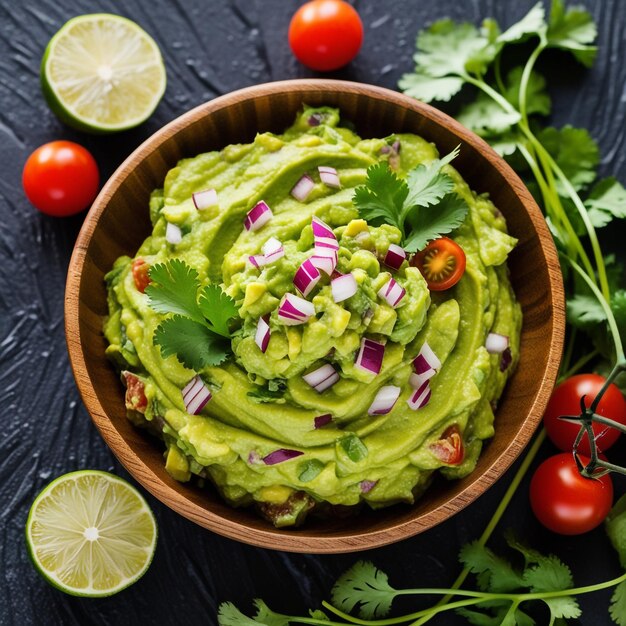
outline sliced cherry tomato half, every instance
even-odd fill
[[[144,414],[148,405],[148,401],[145,392],[145,385],[138,377],[130,372],[126,371],[122,373],[126,384],[125,404],[127,408],[138,412]]]
[[[144,293],[146,288],[150,282],[149,272],[150,266],[143,258],[138,258],[133,261],[131,268],[132,273],[136,289],[141,293]]]
[[[578,374],[567,379],[555,388],[547,406],[544,416],[544,425],[551,441],[560,449],[564,451],[571,451],[576,437],[580,429],[580,425],[559,419],[563,415],[575,416],[581,413],[581,398],[585,396],[585,406],[589,407],[595,396],[601,389],[606,381],[605,377],[595,374]],[[626,426],[626,402],[620,390],[615,384],[610,384],[600,401],[596,410],[597,414],[611,419]],[[606,451],[616,442],[620,435],[619,430],[597,423],[593,423],[592,427],[597,447],[600,451]],[[578,445],[578,451],[585,455],[590,456],[590,444],[586,432]]]
[[[340,68],[355,57],[361,47],[363,36],[363,26],[357,11],[349,4],[343,0],[313,0],[301,6],[292,17],[289,29],[289,44],[296,58],[302,63],[312,69],[320,71],[328,71]]]
[[[459,426],[455,424],[446,429],[442,434],[441,438],[430,445],[429,448],[436,457],[444,463],[451,465],[458,465],[464,460],[464,448]]]
[[[40,211],[46,214],[58,217],[73,215],[88,208],[97,195],[99,184],[99,171],[95,160],[89,151],[80,145],[69,141],[59,140],[42,145],[31,154],[24,165],[22,180],[25,193],[32,204]]]
[[[446,237],[442,237],[431,242],[422,250],[412,257],[410,264],[418,268],[426,280],[430,291],[440,291],[448,289],[455,285],[461,278],[465,270],[466,264],[466,257],[464,251],[456,242]]]
[[[536,469],[530,484],[530,501],[532,510],[539,521],[548,529],[563,535],[575,535],[587,532],[601,524],[611,509],[613,498],[613,485],[609,474],[596,478],[586,478],[581,475],[572,454],[565,452],[548,458]],[[589,458],[581,456],[580,460],[585,465],[589,463]]]

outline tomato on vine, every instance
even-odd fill
[[[608,474],[593,478],[586,478],[582,476],[571,453],[560,453],[545,460],[536,470],[530,483],[530,501],[532,510],[539,521],[548,529],[563,535],[575,535],[588,532],[602,523],[610,511],[613,500],[613,491],[612,480]],[[590,459],[581,456],[581,460],[585,465]]]
[[[349,4],[343,0],[313,0],[301,6],[292,17],[289,29],[289,43],[294,54],[299,61],[313,70],[326,71],[338,69],[352,60],[360,49],[363,38],[363,26],[357,11]]]
[[[585,397],[585,406],[589,407],[594,398],[602,388],[606,380],[603,376],[595,374],[581,374],[570,377],[556,387],[548,403],[544,416],[544,424],[549,438],[558,448],[564,451],[571,451],[581,425],[559,419],[559,416],[567,415],[572,416],[580,414],[581,410],[581,398]],[[619,388],[614,384],[610,384],[600,401],[595,412],[599,415],[609,418],[621,424],[626,425],[626,402]],[[618,430],[596,422],[592,425],[597,447],[601,451],[606,451],[615,443],[620,434]],[[591,455],[589,439],[585,432],[578,446],[578,451],[587,456]]]

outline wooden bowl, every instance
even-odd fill
[[[293,552],[336,553],[363,550],[395,542],[425,531],[455,514],[477,498],[501,476],[523,450],[540,421],[557,375],[564,333],[564,301],[562,281],[556,251],[541,212],[516,174],[484,141],[438,110],[398,93],[369,85],[331,80],[294,80],[255,86],[217,98],[190,111],[161,129],[134,151],[107,182],[86,217],[71,259],[66,289],[66,333],[71,363],[80,393],[97,428],[121,463],[149,492],[178,513],[219,534],[254,545]],[[278,530],[249,510],[232,508],[221,500],[213,488],[199,488],[174,481],[165,471],[162,443],[132,426],[126,417],[123,388],[105,353],[102,323],[107,311],[104,276],[119,255],[133,255],[151,229],[148,214],[148,197],[178,160],[234,143],[251,141],[257,132],[269,131],[280,132],[290,125],[302,104],[339,106],[343,117],[352,121],[362,136],[385,136],[394,132],[414,132],[435,143],[443,154],[462,144],[455,166],[475,192],[487,192],[506,217],[511,234],[520,240],[509,261],[512,283],[524,315],[519,366],[507,386],[496,415],[496,434],[483,452],[473,473],[460,481],[437,481],[414,506],[400,505],[377,511],[364,510],[360,515],[346,519],[322,520],[310,519],[302,529]]]

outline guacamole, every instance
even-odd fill
[[[276,526],[298,526],[309,513],[329,515],[355,510],[364,503],[373,508],[415,501],[438,473],[450,479],[465,476],[474,469],[484,441],[494,435],[494,409],[518,358],[521,314],[508,278],[506,260],[517,241],[507,233],[504,218],[487,196],[474,193],[450,164],[442,168],[453,180],[454,192],[470,206],[464,222],[449,235],[466,253],[466,270],[457,284],[445,291],[431,291],[410,257],[392,267],[384,263],[390,249],[398,250],[403,236],[396,226],[362,220],[353,200],[355,188],[364,182],[368,166],[384,160],[400,179],[419,163],[428,164],[438,157],[436,146],[415,135],[399,134],[380,139],[363,139],[341,124],[337,109],[307,107],[284,134],[261,133],[249,144],[235,145],[180,161],[151,196],[149,210],[154,229],[133,258],[121,257],[107,275],[109,313],[104,325],[108,354],[122,373],[129,419],[163,438],[166,470],[176,479],[208,481],[234,506],[252,505]],[[151,266],[178,258],[196,271],[202,285],[217,285],[234,300],[238,312],[230,327],[229,355],[223,363],[193,372],[174,355],[164,357],[153,335],[168,314],[156,313],[145,290]],[[333,259],[331,267],[323,265],[306,296],[294,286],[294,275],[327,243],[322,255]],[[256,226],[251,223],[260,206],[271,210]],[[197,209],[198,194],[207,190],[211,201]],[[203,402],[189,403],[189,394],[204,390]],[[368,350],[383,360],[367,368]],[[304,176],[307,194],[293,193]],[[338,292],[338,277],[347,277],[348,288]],[[392,285],[400,298],[383,298]],[[314,233],[315,225],[333,232]],[[488,346],[494,336],[501,347]]]

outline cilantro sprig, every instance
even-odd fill
[[[207,366],[218,365],[226,359],[231,351],[229,341],[230,336],[229,323],[239,313],[234,301],[217,285],[211,284],[201,287],[198,272],[180,259],[173,259],[165,263],[154,264],[150,269],[149,274],[151,281],[145,291],[148,296],[150,306],[159,313],[172,315],[160,323],[156,329],[153,338],[154,344],[159,346],[163,357],[174,355],[188,368],[198,371]]]
[[[424,247],[428,242],[452,231],[462,223],[468,211],[467,203],[453,192],[453,179],[441,169],[459,154],[458,147],[447,155],[426,165],[420,164],[408,173],[406,180],[400,179],[384,161],[370,166],[367,171],[365,184],[356,188],[353,200],[361,216],[370,223],[377,224],[384,222],[397,227],[402,234],[402,245],[409,252],[414,252]]]

